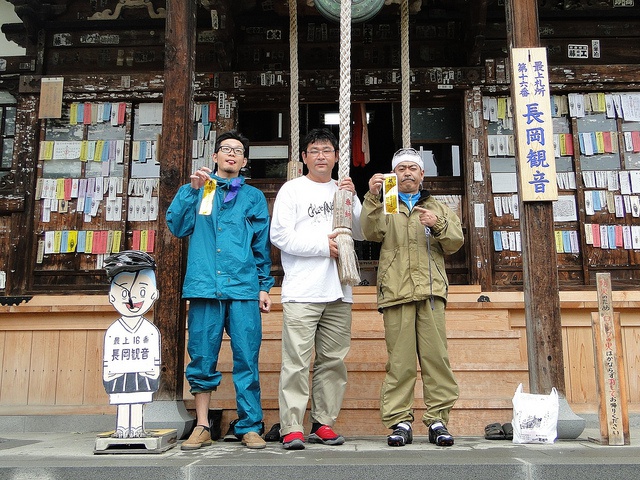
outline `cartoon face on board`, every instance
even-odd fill
[[[149,310],[159,295],[156,284],[156,279],[154,270],[150,269],[144,269],[136,272],[122,272],[113,277],[109,293],[109,301],[118,312],[124,317],[132,317],[141,316]]]

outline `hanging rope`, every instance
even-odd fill
[[[401,0],[401,6],[400,10],[401,20],[401,107],[402,127],[402,140],[403,148],[411,148],[410,115],[410,75],[409,52],[409,9],[408,0]]]
[[[349,176],[350,150],[350,134],[351,120],[350,116],[351,104],[351,58],[350,54],[351,50],[351,0],[341,0],[340,21],[340,70],[339,99],[339,151],[338,180],[340,181],[344,178]]]
[[[297,0],[289,0],[290,30],[289,40],[290,48],[290,101],[291,133],[291,153],[290,160],[288,164],[287,175],[288,180],[302,176],[303,165],[299,158],[299,144],[300,136],[299,132],[300,128],[299,123],[299,77],[298,54],[297,4]]]
[[[350,153],[351,101],[350,87],[351,83],[351,0],[341,0],[340,17],[340,76],[339,99],[339,149],[338,182],[349,176]],[[338,265],[341,282],[347,285],[356,285],[360,283],[357,259],[355,253],[352,235],[352,216],[353,194],[345,190],[338,190],[334,197],[333,229],[338,233],[336,240],[338,247]]]

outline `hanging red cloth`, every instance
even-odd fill
[[[366,124],[366,116],[363,122],[362,109],[363,104],[359,103],[352,104],[352,117],[354,120],[353,126],[351,150],[352,150],[351,155],[354,167],[365,167],[365,158],[363,150],[363,123]]]
[[[368,164],[370,161],[369,136],[368,131],[368,126],[366,108],[366,104],[361,102],[360,106],[362,123],[362,150],[364,157],[364,164]]]

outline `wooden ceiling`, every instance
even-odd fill
[[[70,30],[91,28],[100,29],[103,21],[106,29],[134,29],[151,27],[157,30],[164,27],[164,18],[154,18],[155,14],[165,12],[168,0],[9,0],[23,24],[3,25],[2,30],[9,39],[26,48],[30,54],[35,54],[39,33],[54,23]],[[460,27],[461,41],[465,48],[468,66],[480,65],[483,50],[491,38],[505,38],[505,0],[409,0],[411,19],[424,24],[454,20]],[[554,35],[558,36],[557,21],[562,22],[561,30],[566,31],[565,37],[584,35],[585,29],[601,36],[615,36],[625,32],[624,24],[634,30],[640,19],[640,0],[626,8],[615,8],[610,0],[538,0],[538,14],[541,21],[541,36],[545,36],[544,29],[555,29]],[[219,16],[225,15],[227,19],[226,40],[232,40],[237,26],[251,22],[269,21],[275,15],[280,18],[289,16],[288,0],[199,0],[198,27],[204,29],[211,28],[211,11],[216,10]],[[298,17],[309,19],[313,17],[323,18],[314,4],[314,0],[298,0]],[[398,18],[400,0],[384,0],[385,5],[377,17]],[[102,15],[110,14],[118,10],[118,18],[114,21],[99,20],[92,26],[87,22]],[[557,24],[546,28],[543,20],[553,21]],[[581,25],[582,34],[577,34],[575,25]],[[604,26],[595,23],[608,20]],[[591,20],[591,24],[585,24],[584,20]]]
[[[116,21],[108,25],[120,28],[139,27],[142,22],[153,24],[155,14],[165,12],[167,0],[50,0],[46,1],[28,0],[7,0],[15,6],[15,11],[23,25],[3,25],[2,30],[11,40],[28,49],[37,43],[38,33],[52,22],[66,24],[66,28],[85,28],[87,20],[107,18],[115,12],[118,13]],[[409,0],[410,14],[437,20],[458,19],[463,23],[469,46],[481,45],[487,16],[487,6],[492,3],[497,4],[498,0]],[[210,22],[211,11],[216,10],[219,15],[227,13],[232,22],[241,18],[264,16],[267,11],[272,12],[281,17],[289,17],[288,0],[199,0],[198,24]],[[298,0],[298,16],[303,18],[321,16],[313,0]],[[380,0],[386,2],[378,15],[398,16],[400,0]]]

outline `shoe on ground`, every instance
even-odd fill
[[[387,438],[389,446],[404,446],[412,443],[413,439],[412,428],[410,422],[401,422],[394,427],[393,426],[393,431]]]
[[[484,438],[488,440],[504,440],[506,437],[505,431],[500,423],[493,423],[486,426],[484,430],[485,432]]]
[[[212,442],[209,430],[205,429],[202,425],[197,425],[192,432],[189,438],[181,444],[181,450],[195,450],[200,448],[204,446],[208,446],[212,444]]]
[[[506,441],[507,440],[513,440],[513,427],[511,423],[506,423],[502,425],[502,429],[504,432]]]
[[[238,423],[239,419],[235,418],[237,419],[232,420],[229,425],[229,428],[223,439],[224,442],[237,442],[241,439],[237,437],[235,433],[235,425]]]
[[[454,443],[454,438],[448,431],[442,422],[438,421],[433,423],[429,427],[429,439],[430,443],[434,443],[438,446],[452,446]]]
[[[342,445],[345,441],[344,437],[335,433],[331,427],[327,425],[323,425],[314,432],[309,435],[308,439],[309,443],[318,443],[326,445]]]
[[[302,432],[292,432],[284,436],[283,441],[283,448],[289,450],[301,450],[305,448],[304,441],[304,436]]]
[[[281,441],[281,438],[279,430],[280,430],[280,423],[275,423],[271,428],[265,435],[264,437],[265,441],[270,442],[276,442]]]
[[[256,432],[251,431],[246,433],[242,437],[241,443],[248,448],[253,449],[262,449],[266,447],[266,443],[264,439]]]

